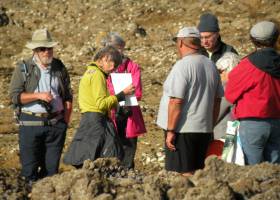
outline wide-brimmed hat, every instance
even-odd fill
[[[48,30],[46,29],[37,29],[39,30],[35,30],[32,36],[32,40],[27,43],[26,46],[28,48],[33,50],[39,47],[49,47],[47,48],[54,47],[58,43],[54,41],[53,40]]]

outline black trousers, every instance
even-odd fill
[[[35,181],[39,179],[44,177],[53,175],[58,172],[59,163],[66,136],[67,124],[62,120],[51,126],[19,126],[19,141],[20,159],[22,167],[21,171],[21,175],[25,177],[27,181]],[[21,112],[20,121],[45,121],[48,119],[29,115]]]
[[[117,118],[116,120],[118,132],[119,135],[121,140],[124,152],[124,157],[122,161],[122,164],[126,167],[130,169],[133,169],[135,165],[134,162],[134,158],[136,153],[137,145],[137,137],[133,138],[128,138],[126,137],[126,133],[127,119],[119,119]]]
[[[204,162],[209,144],[213,138],[213,133],[176,133],[176,138],[174,142],[175,148],[176,146],[176,151],[170,151],[167,147],[165,141],[165,169],[168,171],[175,171],[181,173],[192,172],[198,169],[202,169],[204,166]],[[167,135],[165,131],[165,140]]]

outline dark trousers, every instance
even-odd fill
[[[168,171],[175,171],[181,173],[193,172],[198,169],[202,169],[204,166],[204,162],[209,144],[213,138],[213,133],[176,133],[176,137],[174,142],[175,148],[176,146],[176,151],[170,151],[167,147],[165,141],[165,169]],[[165,140],[167,135],[165,131]]]
[[[21,171],[21,175],[25,177],[29,181],[35,181],[39,179],[44,177],[53,175],[58,172],[59,163],[65,139],[67,126],[65,122],[62,120],[51,126],[20,126],[19,131],[19,141],[20,159],[22,167]],[[47,119],[34,116],[22,113],[20,117],[20,121],[46,121]]]
[[[126,137],[126,133],[127,119],[124,119],[120,120],[116,119],[118,132],[119,135],[121,140],[124,152],[124,156],[122,162],[124,166],[130,169],[133,169],[135,165],[134,163],[134,159],[137,147],[137,137],[133,138],[128,138]]]

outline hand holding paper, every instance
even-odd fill
[[[120,102],[120,105],[123,106],[134,106],[138,105],[137,99],[136,98],[134,94],[131,93],[133,93],[135,89],[133,85],[132,84],[132,78],[131,73],[111,73],[112,82],[114,89],[115,93],[117,94],[122,91],[126,94],[126,98],[125,102]],[[127,95],[130,94],[132,95]]]
[[[130,85],[126,87],[123,91],[125,95],[130,95],[134,93],[135,89],[136,88],[132,85],[134,84],[130,84]]]

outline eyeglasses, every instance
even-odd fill
[[[53,50],[53,47],[39,47],[35,49],[39,51],[42,52],[49,51]]]

